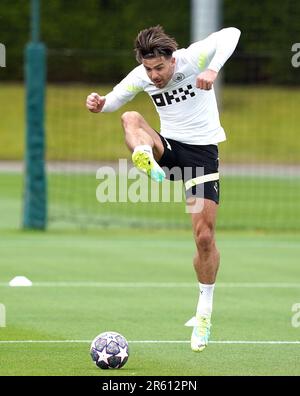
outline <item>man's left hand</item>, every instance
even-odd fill
[[[210,69],[208,69],[198,75],[196,81],[196,87],[200,89],[209,90],[211,89],[214,82],[218,74],[217,72]]]

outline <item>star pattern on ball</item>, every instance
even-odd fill
[[[121,361],[128,356],[127,350],[127,346],[124,346],[123,349],[120,345],[119,347],[120,351],[116,356],[121,358]]]
[[[104,348],[102,352],[98,351],[97,352],[99,357],[98,361],[103,361],[108,365],[109,365],[108,360],[107,360],[110,355],[107,354],[105,348]]]

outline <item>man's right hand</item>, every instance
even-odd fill
[[[106,98],[104,97],[102,97],[96,93],[91,93],[91,94],[87,96],[86,102],[86,106],[90,112],[96,113],[101,112],[102,109],[105,103]]]

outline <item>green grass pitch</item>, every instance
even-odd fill
[[[125,376],[252,375],[299,375],[300,327],[294,327],[292,307],[300,301],[299,265],[300,233],[275,233],[218,231],[217,238],[222,258],[215,295],[211,343],[202,354],[193,353],[189,347],[190,330],[183,325],[195,312],[198,292],[192,265],[194,246],[190,230],[172,230],[88,229],[84,231],[68,228],[52,228],[47,232],[24,232],[19,229],[21,211],[20,182],[3,183],[5,177],[0,173],[1,190],[0,205],[0,234],[1,268],[0,275],[0,303],[6,306],[6,327],[0,327],[0,375],[48,375]],[[130,356],[128,363],[120,370],[101,370],[95,367],[89,355],[90,342],[98,333],[109,330],[120,332],[129,340]],[[33,281],[33,287],[11,288],[6,285],[16,275],[24,275]]]

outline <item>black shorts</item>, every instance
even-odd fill
[[[186,198],[193,196],[212,200],[218,204],[219,202],[219,175],[218,168],[219,164],[218,151],[218,146],[213,144],[209,145],[192,145],[183,143],[170,139],[166,139],[159,134],[164,147],[164,152],[158,164],[165,170],[167,179],[172,180],[183,180],[185,186]]]

